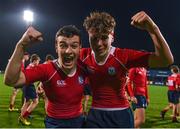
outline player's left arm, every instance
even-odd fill
[[[176,88],[179,92],[180,88],[180,74],[178,74],[175,81],[176,83]]]
[[[127,92],[130,97],[130,98],[134,96],[133,85],[133,81],[135,72],[135,68],[130,68],[132,69],[129,69],[128,77],[128,81],[126,83],[126,88]]]
[[[126,89],[128,94],[130,98],[130,101],[136,103],[137,103],[137,100],[135,96],[134,97],[134,92],[133,87],[134,89],[134,85],[133,81],[136,73],[136,69],[135,68],[131,68],[129,71],[129,76],[128,74],[129,79],[127,83]]]
[[[150,101],[149,96],[149,94],[147,82],[147,76],[146,79],[145,84],[146,82],[145,86],[146,84],[145,89],[146,87],[145,91],[145,94],[148,105]]]
[[[174,62],[174,59],[168,44],[165,39],[161,33],[159,28],[158,27],[150,17],[143,11],[141,11],[134,15],[131,19],[132,19],[131,24],[132,25],[140,29],[145,30],[149,33],[153,41],[155,49],[155,51],[151,56],[150,54],[149,61],[149,67],[166,67]]]

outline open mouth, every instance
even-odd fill
[[[68,66],[71,65],[72,65],[74,59],[73,56],[65,56],[63,59],[64,64]]]

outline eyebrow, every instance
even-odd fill
[[[58,42],[59,44],[62,43],[68,43],[65,41],[62,41]],[[80,44],[80,42],[74,41],[75,42],[70,42],[76,44]]]

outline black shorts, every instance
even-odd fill
[[[175,90],[174,91],[168,90],[168,100],[170,103],[177,104],[179,103],[179,92]]]
[[[137,100],[137,104],[132,102],[132,109],[135,110],[137,108],[147,108],[147,101],[145,96],[139,95],[135,95],[135,96]]]

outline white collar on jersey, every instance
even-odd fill
[[[77,70],[77,67],[74,68],[76,69],[74,69],[68,74],[66,75],[69,77],[73,77],[75,74]],[[59,68],[65,73],[64,70],[63,70],[61,65],[58,61],[58,58],[56,61],[58,63],[56,63]]]
[[[99,66],[100,64],[100,66],[105,64],[109,56],[110,55],[114,55],[114,52],[116,48],[112,46],[109,48],[109,52],[105,60],[103,61],[105,62],[99,63],[97,62],[95,56],[94,52],[92,51],[93,56],[95,61]]]
[[[73,72],[67,75],[69,77],[73,77],[75,74],[77,70],[77,68],[75,68]]]

